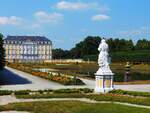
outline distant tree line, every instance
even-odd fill
[[[82,41],[76,44],[75,47],[69,50],[58,49],[54,49],[53,52],[53,58],[56,59],[60,59],[77,58],[82,58],[86,60],[88,59],[92,60],[96,60],[97,59],[96,57],[98,54],[99,53],[97,49],[100,43],[102,38],[98,36],[88,36]],[[130,40],[116,38],[116,39],[111,38],[106,40],[109,45],[110,52],[115,55],[116,55],[117,52],[117,57],[121,57],[118,55],[126,55],[126,53],[130,51],[130,53],[140,51],[146,51],[150,50],[150,41],[145,39],[139,39],[135,45],[131,39],[128,39]],[[119,54],[118,52],[126,52],[124,54],[122,53]],[[134,56],[133,53],[132,56]],[[136,57],[138,57],[137,55]]]
[[[5,51],[3,47],[3,36],[0,32],[0,71],[3,70],[3,69],[5,65]]]

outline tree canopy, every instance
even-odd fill
[[[142,49],[146,50],[149,50],[150,48],[150,41],[149,41],[145,39],[141,39],[143,40],[138,40],[136,46],[134,47],[138,50],[144,50]]]
[[[76,44],[76,46],[70,50],[70,53],[73,58],[81,58],[85,55],[89,55],[98,54],[98,53],[97,49],[101,40],[101,38],[97,36],[93,37],[91,36],[89,36],[82,41]]]
[[[52,54],[53,52],[53,59],[64,59],[69,58],[69,51],[68,50],[64,50],[60,48],[58,49],[53,49]]]
[[[0,32],[0,71],[3,70],[3,69],[5,65],[5,51],[3,47],[3,36]]]
[[[82,41],[81,41],[75,45],[75,47],[69,50],[55,49],[53,51],[53,58],[57,59],[72,58],[84,58],[86,56],[91,56],[96,55],[98,54],[98,50],[97,49],[99,45],[102,38],[98,36],[88,36]],[[110,38],[106,40],[109,46],[110,52],[119,52],[124,51],[122,52],[132,51],[145,50],[149,50],[150,48],[150,41],[144,39],[140,40],[139,39],[135,45],[134,44],[133,42],[130,38],[129,40],[116,38],[117,39],[111,38]]]

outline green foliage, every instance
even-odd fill
[[[128,96],[120,94],[103,94],[99,95],[88,95],[88,98],[93,99],[99,101],[105,101],[120,102],[129,103],[133,104],[146,105],[150,106],[150,98],[146,97],[142,97]]]
[[[150,41],[144,39],[140,40],[139,39],[135,45],[134,45],[132,40],[130,39],[128,40],[116,38],[116,39],[111,38],[106,40],[109,46],[110,51],[112,54],[112,60],[115,61],[134,61],[132,62],[141,61],[150,62],[150,54],[149,56],[148,51],[150,48]],[[83,58],[84,60],[97,61],[98,51],[97,49],[100,43],[101,39],[101,37],[97,36],[88,36],[82,41],[76,44],[75,47],[68,51],[69,50],[55,49],[53,51],[53,55],[54,59],[75,58]],[[147,52],[143,52],[146,50],[147,50]],[[143,50],[144,51],[139,51],[139,50]]]
[[[115,73],[114,76],[114,82],[124,82],[124,73]]]
[[[69,58],[69,51],[68,50],[64,50],[60,48],[58,49],[53,49],[52,51],[53,55],[53,59],[64,59]]]
[[[54,93],[80,93],[80,90],[76,89],[71,90],[73,89],[60,89],[58,90],[54,90]]]
[[[98,36],[93,37],[95,36],[89,36],[87,37],[82,41],[76,44],[76,46],[70,50],[71,57],[74,58],[81,58],[85,55],[89,55],[98,54],[98,53],[97,49],[101,40],[102,39]]]
[[[135,50],[133,51],[117,51],[117,52],[115,51],[110,53],[112,61],[113,62],[150,62],[150,50]],[[98,54],[94,55],[86,55],[82,58],[86,61],[88,61],[88,59],[91,61],[97,61],[98,57]]]
[[[120,90],[113,90],[108,93],[117,94],[128,95],[135,96],[148,97],[150,97],[150,92],[143,92],[131,91],[127,91],[119,89]]]
[[[143,40],[138,40],[136,46],[134,47],[138,50],[149,50],[150,48],[150,41],[149,41],[145,39],[141,39]]]
[[[93,90],[86,88],[82,88],[84,89],[60,89],[52,91],[55,93],[92,93],[93,91]]]
[[[5,51],[3,47],[3,36],[0,32],[0,71],[3,70],[3,69],[5,65]]]
[[[148,50],[143,51],[139,51],[135,50],[137,51],[130,51],[126,52],[124,51],[116,52],[112,52],[111,54],[113,63],[114,62],[124,62],[128,61],[133,62],[150,62],[150,51]]]
[[[140,92],[131,93],[131,91],[127,96],[127,92],[123,91],[119,91],[116,93],[117,92],[113,92],[105,94],[94,94],[88,93],[90,94],[86,93],[88,94],[82,93],[64,93],[48,94],[43,94],[27,95],[17,95],[18,98],[87,98],[98,101],[105,101],[118,102],[122,102],[129,103],[133,104],[146,105],[150,106],[150,101],[149,94],[144,93]]]
[[[61,93],[55,92],[57,93],[51,93],[43,94],[39,94],[25,95],[16,95],[17,98],[31,99],[33,98],[34,99],[47,98],[84,98],[85,94],[81,93]]]
[[[36,113],[149,113],[150,111],[150,109],[141,108],[137,107],[133,107],[129,106],[116,104],[112,103],[98,103],[96,104],[92,103],[88,103],[76,101],[59,101],[45,102],[39,101],[41,102],[30,102],[16,103],[12,103],[4,106],[0,106],[0,111],[10,110],[25,111]]]
[[[150,75],[148,74],[144,74],[143,72],[143,74],[136,72],[131,72],[131,80],[150,80]],[[124,80],[124,73],[118,73],[116,72],[114,76],[114,81],[117,82],[123,82]]]
[[[25,95],[30,93],[32,91],[30,90],[22,90],[18,91],[15,91],[14,94],[17,95]]]
[[[96,55],[87,55],[83,56],[83,60],[85,61],[89,61],[87,60],[92,61],[97,61],[98,59],[98,54]]]
[[[80,93],[84,94],[87,93],[91,93],[94,91],[92,89],[84,88],[79,88],[77,89],[63,89],[53,90],[49,89],[45,90],[36,90],[38,91],[24,90],[15,91],[9,90],[0,90],[0,96],[5,95],[12,95],[10,94],[19,95],[28,95],[32,94],[33,95],[34,94],[35,95],[39,94],[37,95],[46,94],[62,94],[62,93],[66,94],[70,94],[77,93],[75,94]]]
[[[5,95],[11,95],[13,92],[14,91],[6,90],[0,90],[0,96]]]
[[[118,39],[119,38],[115,39],[113,39],[111,38],[107,40],[107,42],[109,46],[110,51],[130,51],[134,49],[134,46],[132,40]]]

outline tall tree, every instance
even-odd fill
[[[0,32],[0,71],[3,70],[3,69],[5,65],[5,51],[3,45],[3,36]]]
[[[72,58],[81,58],[86,55],[93,55],[98,54],[98,50],[97,49],[101,40],[101,38],[97,36],[89,36],[87,37],[82,41],[76,44],[76,46],[70,50],[70,51]]]
[[[126,50],[134,50],[134,45],[132,40],[130,39],[131,40],[127,40],[126,43]]]
[[[68,50],[64,50],[60,48],[56,49],[53,49],[52,54],[53,52],[53,59],[64,59],[69,58],[69,51]]]
[[[107,40],[108,46],[109,44],[110,51],[129,51],[134,49],[134,45],[131,39],[130,40],[120,39],[116,38],[118,39],[113,39],[111,38]]]
[[[149,50],[150,48],[150,41],[145,39],[141,39],[143,40],[138,40],[135,48],[138,50]]]

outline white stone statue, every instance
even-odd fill
[[[100,67],[104,67],[107,66],[105,67],[109,66],[109,63],[108,56],[109,58],[108,54],[109,56],[108,51],[108,46],[104,39],[103,38],[98,48],[99,53],[100,51],[98,59],[98,63]]]
[[[99,69],[96,73],[96,75],[113,75],[112,71],[111,71],[109,66],[110,62],[110,58],[108,53],[109,49],[108,45],[105,40],[106,39],[102,39],[100,44],[98,48],[99,53],[100,51],[98,59]]]

